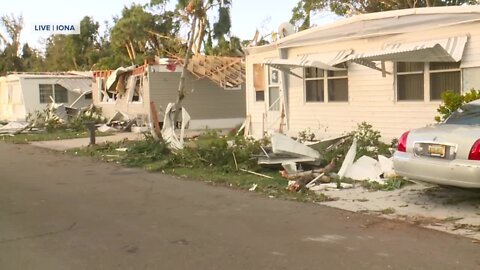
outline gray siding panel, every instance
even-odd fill
[[[189,73],[186,79],[186,96],[184,100],[183,105],[189,113],[193,119],[214,119],[237,118],[245,117],[246,106],[245,97],[245,88],[243,85],[242,90],[225,90],[206,78],[198,79]],[[169,102],[175,102],[177,95],[177,91],[180,77],[180,73],[176,72],[150,72],[149,76],[150,78],[150,100],[155,102],[158,108],[164,110]]]

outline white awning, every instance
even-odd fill
[[[461,60],[468,37],[466,36],[459,36],[443,39],[406,43],[397,43],[386,46],[383,50],[352,54],[345,59],[349,61],[358,62],[357,60],[380,61],[411,62],[457,62]]]
[[[346,69],[344,68],[335,67],[335,65],[345,62],[348,55],[352,54],[352,50],[344,50],[333,53],[323,54],[310,54],[302,55],[301,57],[285,59],[276,58],[272,59],[265,59],[264,64],[280,70],[285,71],[295,76],[300,77],[292,72],[291,73],[291,69],[302,67],[313,67],[321,69],[337,71]]]
[[[69,91],[79,94],[85,93],[86,92],[91,91],[92,78],[62,78],[57,81],[57,83],[64,87]]]

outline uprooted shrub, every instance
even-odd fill
[[[240,168],[252,170],[256,170],[259,168],[256,161],[251,155],[261,152],[260,148],[261,142],[243,138],[239,136],[232,138],[220,136],[215,132],[208,132],[195,140],[192,140],[186,143],[184,148],[180,150],[170,151],[167,143],[160,141],[156,141],[152,136],[147,135],[145,140],[136,142],[128,149],[126,155],[122,158],[121,162],[126,165],[135,167],[140,166],[145,166],[151,171],[162,170],[167,168],[184,167],[193,168],[214,167],[225,172],[230,172]]]
[[[69,118],[67,121],[63,120],[56,115],[57,109],[49,105],[43,110],[36,110],[35,112],[27,114],[26,120],[32,128],[33,127],[42,129],[44,128],[48,132],[52,132],[58,130],[72,129],[76,131],[86,131],[87,129],[86,124],[92,122],[96,124],[105,123],[106,119],[102,116],[102,112],[101,108],[96,107],[92,105],[87,109],[80,112],[77,116]]]
[[[51,132],[55,130],[64,129],[67,127],[65,125],[59,117],[55,115],[55,108],[51,108],[48,106],[43,110],[37,110],[32,113],[28,113],[26,117],[26,121],[32,127],[41,128],[45,128],[46,132]]]
[[[145,138],[146,139],[134,142],[132,146],[128,148],[127,154],[122,158],[121,162],[126,165],[132,167],[141,167],[147,164],[163,160],[167,162],[167,165],[170,161],[170,151],[166,142],[160,141],[155,140],[151,135],[145,135]]]
[[[255,158],[252,158],[252,155],[261,152],[260,148],[261,142],[237,136],[231,139],[211,133],[206,136],[198,139],[198,140],[187,143],[185,148],[174,153],[172,157],[172,165],[176,166],[191,167],[196,167],[213,166],[221,169],[222,171],[227,172],[233,171],[239,168],[255,170],[259,168]]]
[[[86,126],[88,122],[89,123],[99,124],[107,122],[106,121],[106,120],[102,115],[102,109],[93,105],[91,105],[87,110],[81,111],[79,115],[70,119],[67,124],[67,127],[76,131],[83,131],[87,130]]]
[[[381,135],[379,131],[374,129],[372,125],[365,122],[361,122],[363,123],[358,124],[356,129],[348,133],[349,136],[341,143],[335,146],[328,149],[323,150],[322,153],[324,157],[327,161],[334,159],[336,160],[336,169],[339,169],[350,147],[353,142],[353,139],[357,139],[357,149],[355,160],[365,155],[373,158],[377,159],[379,155],[391,156],[391,152],[389,150],[390,145],[384,143],[380,141]]]

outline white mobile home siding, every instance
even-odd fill
[[[23,95],[21,87],[20,80],[17,76],[13,75],[6,76],[8,77],[3,77],[0,83],[0,120],[13,121],[25,121],[26,111],[23,99]]]
[[[381,72],[350,62],[348,69],[349,102],[311,103],[306,103],[304,94],[303,79],[289,75],[288,94],[288,134],[294,136],[299,132],[308,128],[315,132],[318,137],[326,137],[340,134],[352,130],[358,123],[365,121],[373,125],[375,129],[380,130],[385,141],[389,141],[393,138],[398,138],[404,131],[434,123],[434,117],[440,101],[396,101],[396,83],[392,62],[386,62],[386,70],[393,73],[382,77]],[[288,58],[294,58],[302,54],[325,52],[331,52],[346,49],[353,49],[356,53],[365,51],[378,50],[387,43],[400,42],[410,42],[465,35],[469,36],[464,52],[461,64],[463,80],[463,91],[468,90],[473,87],[480,89],[480,21],[471,23],[439,28],[435,30],[416,32],[413,28],[411,33],[385,37],[359,39],[305,47],[301,47],[288,49]],[[253,63],[258,63],[269,56],[277,57],[278,53],[275,49],[267,53],[253,54],[247,57],[247,114],[252,115],[252,135],[256,137],[261,136],[262,121],[261,117],[265,109],[265,104],[254,103],[254,94],[252,74]],[[302,74],[302,70],[298,69],[296,74]]]

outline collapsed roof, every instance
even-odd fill
[[[245,64],[242,58],[238,57],[225,57],[201,55],[195,55],[189,62],[187,68],[190,72],[199,78],[206,77],[224,88],[232,88],[241,85],[245,79]]]

